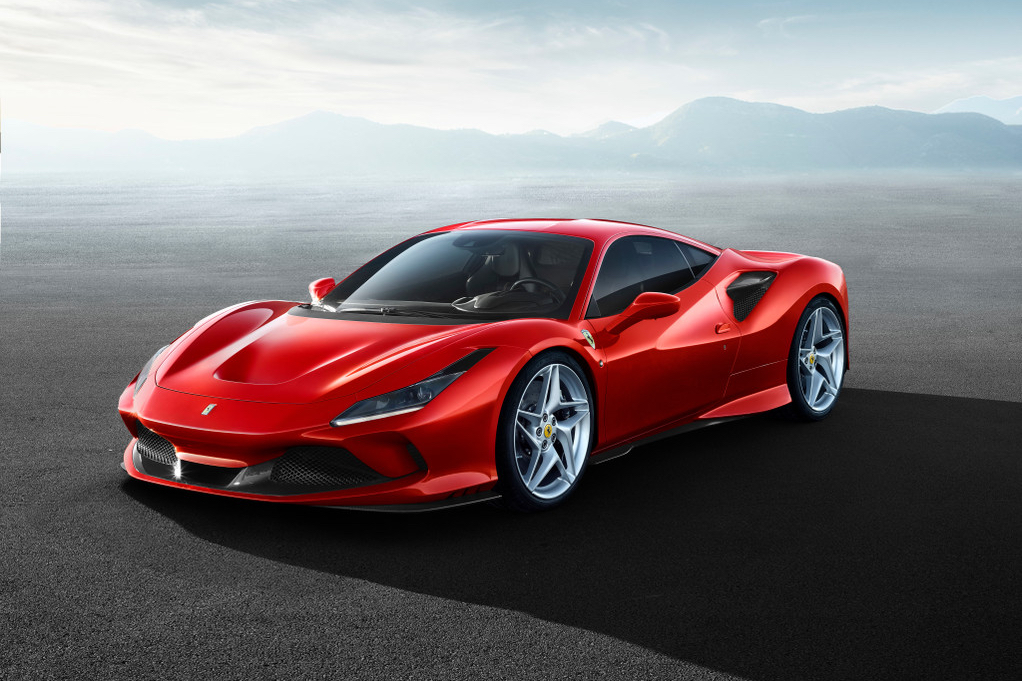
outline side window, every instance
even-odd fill
[[[586,313],[586,318],[603,317],[621,313],[641,292],[658,292],[675,293],[693,281],[697,274],[702,272],[712,260],[713,256],[696,249],[691,249],[710,258],[700,260],[701,264],[695,273],[682,249],[690,247],[670,239],[642,236],[632,236],[619,239],[611,245],[604,259],[597,277],[592,298]]]

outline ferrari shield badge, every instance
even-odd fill
[[[591,333],[587,330],[583,329],[581,333],[585,340],[588,342],[591,347],[595,349],[596,345],[595,341]]]
[[[212,403],[205,407],[205,409],[200,414],[204,416],[207,415],[215,408],[216,404],[217,403]]]

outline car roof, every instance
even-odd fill
[[[719,255],[721,249],[701,241],[661,228],[633,223],[601,219],[575,219],[536,218],[532,219],[501,219],[474,221],[454,224],[430,230],[432,232],[481,229],[491,229],[544,232],[589,238],[600,246],[618,236],[631,235],[641,235],[674,238]]]

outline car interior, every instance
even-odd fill
[[[579,269],[582,247],[576,244],[509,238],[474,250],[465,268],[468,275],[464,282],[464,294],[453,301],[453,306],[464,311],[521,311],[556,307],[562,304],[575,283],[574,279],[580,275]]]

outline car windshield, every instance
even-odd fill
[[[337,314],[361,314],[496,318],[545,317],[565,319],[569,316],[594,244],[585,238],[535,232],[502,230],[462,230],[421,235],[392,248],[353,273],[325,297],[320,306]]]

